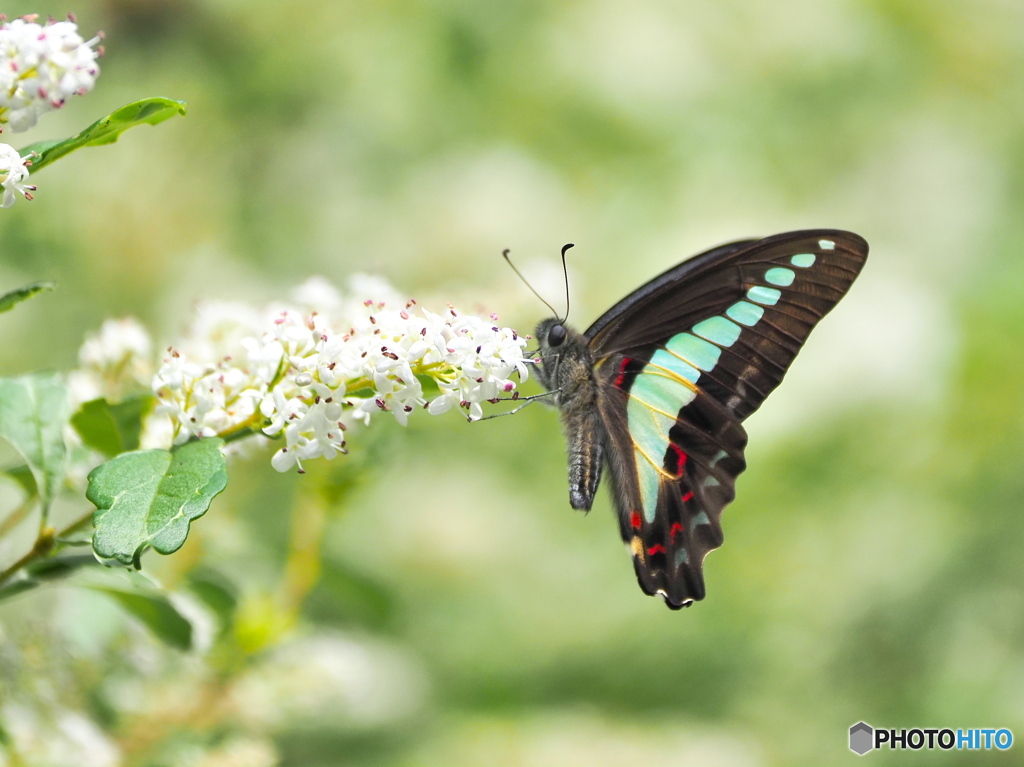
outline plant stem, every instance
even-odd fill
[[[0,524],[0,538],[4,537],[24,519],[32,508],[32,499],[27,499],[9,514]]]
[[[44,527],[40,532],[33,546],[30,551],[0,574],[0,587],[4,584],[20,570],[37,559],[44,557],[53,547],[54,543],[53,539],[54,531],[52,527]]]
[[[91,511],[58,531],[48,525],[41,528],[36,540],[29,552],[6,569],[0,573],[0,587],[4,584],[22,569],[37,560],[43,558],[52,552],[57,545],[59,539],[75,531],[90,521],[93,513]]]

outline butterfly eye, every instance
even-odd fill
[[[547,340],[550,347],[555,347],[559,346],[565,341],[567,333],[565,327],[560,324],[556,324],[549,331]]]

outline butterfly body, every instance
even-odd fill
[[[594,370],[594,362],[589,350],[587,340],[583,335],[552,318],[540,324],[535,335],[541,346],[541,363],[537,370],[537,375],[542,384],[554,394],[554,404],[559,408],[568,445],[570,503],[574,509],[589,511],[593,504],[603,467],[607,437],[600,413],[599,399],[603,394]],[[559,326],[565,330],[565,339],[555,347],[549,340],[552,328]]]
[[[741,423],[775,389],[812,329],[846,292],[866,260],[867,244],[856,234],[834,230],[809,230],[724,245],[681,263],[627,296],[581,334],[554,317],[541,322],[536,333],[540,348],[537,378],[553,395],[568,443],[570,500],[572,507],[589,511],[606,464],[623,538],[632,557],[641,589],[662,596],[674,610],[704,598],[703,561],[708,552],[722,545],[721,512],[735,497],[735,479],[745,468],[746,433]]]

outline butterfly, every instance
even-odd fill
[[[672,610],[705,598],[703,563],[707,554],[722,545],[721,511],[734,499],[736,479],[746,466],[744,451],[748,438],[742,423],[779,384],[813,328],[845,295],[865,263],[869,247],[864,239],[850,232],[823,229],[791,232],[719,246],[685,261],[640,287],[606,312],[581,335],[556,316],[542,321],[535,332],[540,349],[535,372],[559,409],[568,447],[570,503],[574,509],[590,510],[606,465],[621,534],[631,555],[640,587],[649,595],[660,595]]]

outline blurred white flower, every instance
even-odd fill
[[[4,191],[0,207],[7,208],[12,207],[16,199],[16,193],[23,195],[28,201],[33,198],[32,192],[38,188],[34,185],[26,184],[29,174],[28,166],[31,165],[31,154],[22,158],[17,150],[6,144],[0,144],[0,174],[3,178],[2,183]]]
[[[259,659],[232,685],[231,698],[239,718],[250,730],[260,732],[280,731],[299,723],[307,727],[325,722],[347,728],[373,728],[396,724],[420,712],[427,696],[427,680],[414,659],[393,645],[368,638],[321,632],[280,646]]]
[[[110,401],[118,401],[129,395],[149,391],[154,371],[152,343],[149,333],[139,321],[132,317],[105,320],[98,332],[87,336],[79,352],[79,368],[69,373],[68,382],[73,406],[102,397]]]
[[[25,16],[0,25],[0,129],[7,123],[14,132],[27,130],[35,125],[40,114],[61,108],[69,96],[87,94],[94,86],[99,69],[96,60],[103,49],[97,47],[100,37],[86,41],[79,35],[77,25],[73,20],[51,21],[41,25],[35,22],[35,16]]]
[[[49,711],[40,711],[10,699],[0,706],[0,713],[10,744],[22,758],[25,764],[50,765],[54,767],[115,767],[121,763],[121,755],[117,746],[100,728],[97,724],[76,711],[60,708]]]

